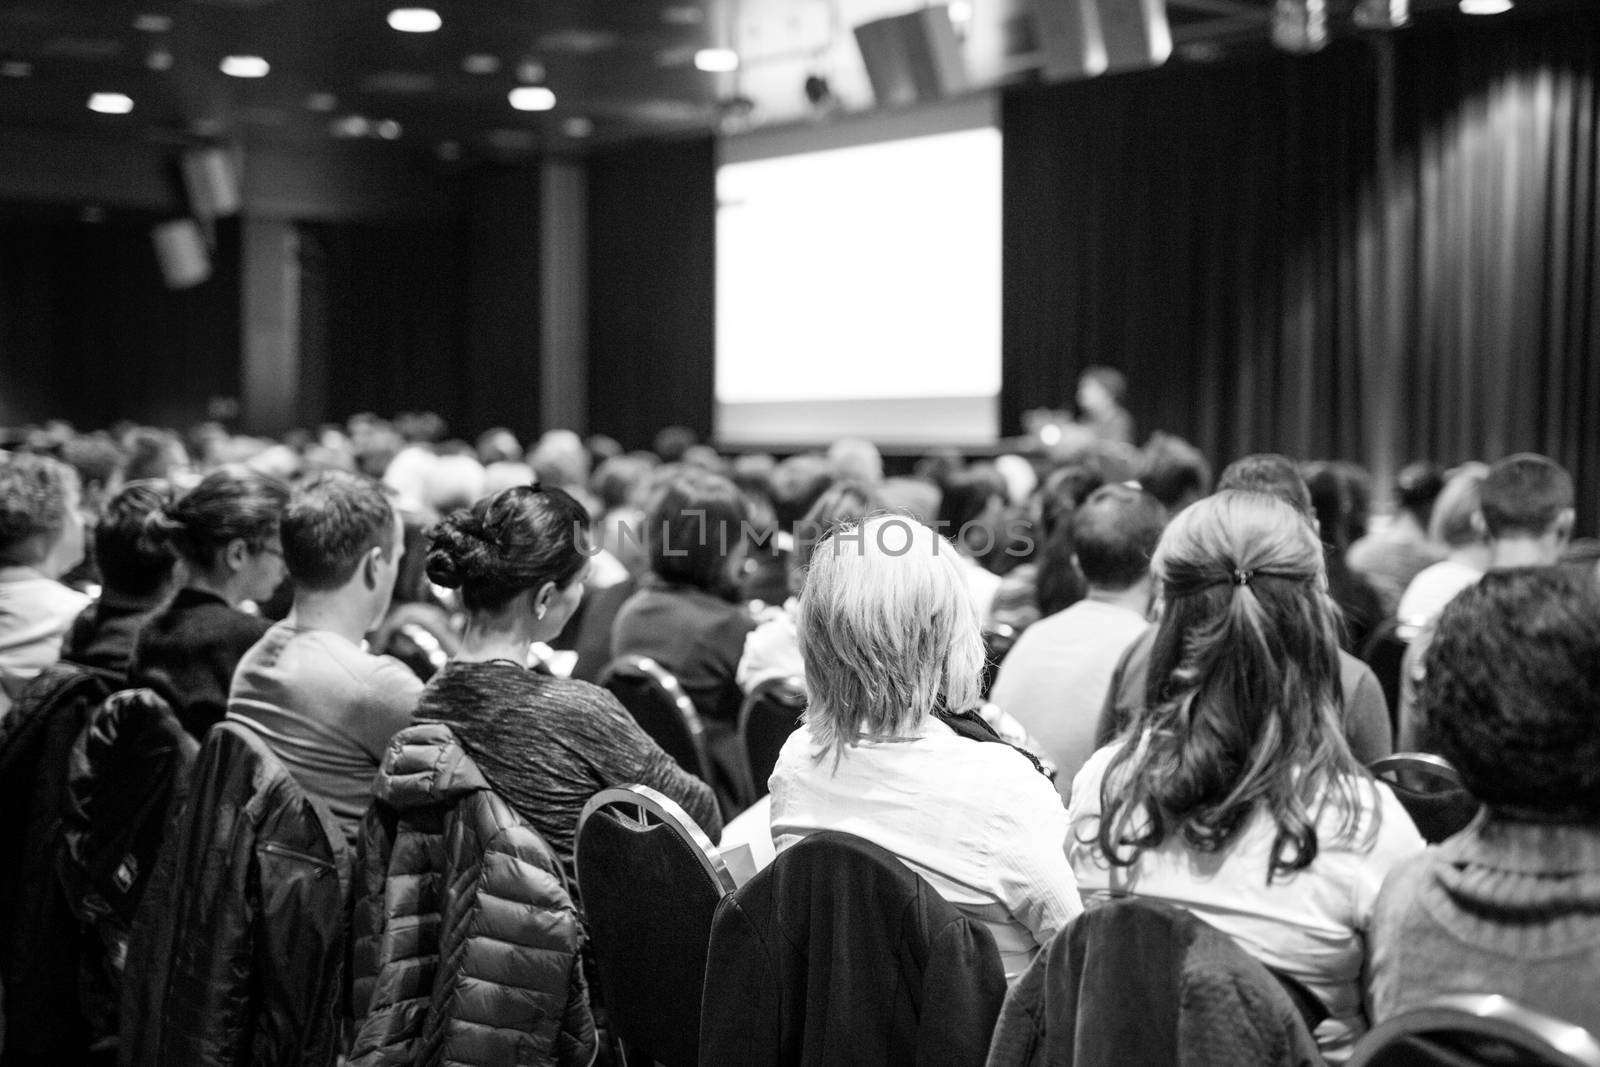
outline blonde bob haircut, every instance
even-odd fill
[[[964,710],[978,705],[984,654],[979,617],[950,543],[910,517],[878,515],[831,532],[813,551],[799,605],[798,634],[810,698],[807,720],[818,746],[817,760],[832,749],[836,761],[857,741],[916,737],[928,716],[940,709]]]

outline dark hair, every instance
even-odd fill
[[[1146,443],[1137,477],[1142,487],[1170,510],[1179,504],[1210,494],[1213,470],[1202,452],[1185,440],[1174,435],[1158,431]]]
[[[1072,537],[1081,572],[1089,585],[1109,590],[1124,590],[1135,584],[1148,573],[1151,559],[1166,523],[1166,511],[1151,494],[1124,484],[1112,484],[1097,489],[1074,514],[1072,520]]]
[[[170,545],[180,557],[204,569],[213,566],[218,552],[235,539],[242,539],[253,549],[258,549],[278,533],[279,524],[289,497],[288,489],[277,479],[242,467],[216,470],[174,502],[149,514],[146,527],[153,537]]]
[[[1274,496],[1293,507],[1310,522],[1314,517],[1311,494],[1294,461],[1280,454],[1260,453],[1244,456],[1225,468],[1217,483],[1217,491],[1233,490],[1258,493]]]
[[[30,565],[39,561],[34,558],[23,558],[18,554],[31,540],[42,535],[51,542],[60,534],[66,523],[69,494],[79,486],[77,475],[71,467],[51,457],[26,453],[0,453],[0,565]]]
[[[640,486],[644,484],[654,466],[652,462],[636,454],[613,456],[602,461],[592,474],[589,483],[589,491],[597,499],[602,515],[629,503]]]
[[[1433,505],[1445,486],[1445,470],[1436,463],[1425,461],[1409,463],[1399,471],[1395,479],[1395,501],[1399,508],[1413,515],[1419,525],[1426,531],[1430,522]]]
[[[938,515],[938,532],[945,537],[956,538],[963,527],[982,516],[994,498],[1006,499],[1005,480],[991,464],[978,464],[951,473],[941,484],[941,497]]]
[[[1572,478],[1566,470],[1547,457],[1531,453],[1518,453],[1493,463],[1480,489],[1480,508],[1486,529],[1491,537],[1501,537],[1511,533],[1541,535],[1549,531],[1562,513],[1573,506],[1574,490]]]
[[[676,463],[683,460],[688,449],[697,444],[699,439],[695,431],[687,427],[679,425],[671,425],[663,428],[657,432],[653,440],[653,448],[663,463]]]
[[[104,584],[109,590],[131,596],[144,596],[154,593],[170,580],[176,557],[170,545],[151,537],[148,527],[149,516],[170,504],[175,496],[169,483],[157,480],[147,480],[128,484],[106,503],[93,534],[94,556]]]
[[[791,567],[801,570],[808,566],[817,545],[827,536],[844,525],[857,524],[883,507],[883,502],[876,490],[853,481],[844,481],[835,484],[821,495],[794,530],[795,546],[791,559]]]
[[[824,456],[816,453],[800,453],[782,460],[774,468],[769,478],[770,493],[777,522],[784,528],[789,528],[803,519],[834,482],[832,463]]]
[[[1073,463],[1056,469],[1045,478],[1039,501],[1039,535],[1042,541],[1036,556],[1035,597],[1041,616],[1054,614],[1082,600],[1087,590],[1085,579],[1076,562],[1071,521],[1079,504],[1102,485],[1102,478],[1095,466]]]
[[[1167,527],[1152,563],[1166,602],[1149,664],[1149,704],[1137,711],[1102,783],[1098,848],[1112,865],[1127,866],[1174,834],[1198,852],[1218,852],[1230,845],[1258,809],[1277,827],[1266,876],[1268,882],[1310,866],[1319,851],[1318,818],[1325,809],[1341,816],[1337,839],[1351,841],[1360,831],[1363,807],[1358,790],[1372,783],[1350,752],[1341,730],[1338,645],[1332,606],[1323,591],[1323,546],[1283,500],[1269,494],[1223,491],[1180,512]]]
[[[1528,818],[1591,823],[1600,817],[1600,598],[1591,568],[1543,567],[1493,571],[1455,597],[1442,612],[1425,659],[1426,675],[1419,688],[1419,707],[1441,754],[1458,770],[1469,793],[1490,807]]]
[[[507,488],[448,515],[428,528],[427,576],[437,585],[460,590],[463,604],[469,612],[498,611],[520,593],[551,583],[565,589],[583,570],[587,560],[581,540],[590,522],[586,510],[566,490],[533,486]]]
[[[1334,551],[1341,552],[1349,545],[1346,535],[1348,517],[1355,505],[1348,481],[1334,463],[1317,461],[1305,464],[1302,468],[1303,479],[1310,496],[1319,531],[1325,546]]]
[[[327,471],[312,476],[298,487],[285,510],[280,528],[286,569],[297,587],[312,590],[338,589],[351,579],[362,558],[374,547],[381,547],[387,554],[395,551],[394,509],[382,486],[365,477],[338,471]]]
[[[169,431],[145,427],[140,427],[130,433],[125,442],[128,457],[123,473],[129,481],[168,478],[174,465],[174,450],[182,450],[183,446],[177,435]]]
[[[747,515],[745,500],[728,478],[696,468],[683,467],[661,485],[648,511],[646,543],[652,572],[665,582],[686,585],[732,599],[736,594],[725,573],[727,557],[739,543]]]

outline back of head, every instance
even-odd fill
[[[800,571],[808,566],[816,544],[839,527],[860,523],[869,515],[883,507],[882,499],[875,489],[852,482],[841,482],[832,486],[820,497],[794,529],[795,547],[791,566]]]
[[[1428,529],[1435,502],[1445,487],[1444,470],[1437,464],[1425,460],[1406,465],[1396,475],[1394,488],[1396,507],[1411,514],[1423,529]]]
[[[1481,543],[1482,535],[1473,519],[1479,511],[1482,483],[1488,472],[1488,467],[1480,463],[1467,463],[1453,470],[1434,503],[1428,529],[1430,539],[1456,549]]]
[[[68,510],[76,506],[79,479],[71,467],[51,457],[26,453],[0,453],[0,565],[30,566],[40,562],[69,520]]]
[[[589,520],[585,509],[565,490],[530,486],[510,488],[448,515],[428,529],[427,575],[436,585],[461,591],[462,602],[469,613],[498,612],[520,593],[551,583],[563,589],[582,573],[587,562],[584,539]]]
[[[330,471],[312,476],[295,491],[284,513],[280,529],[285,564],[294,583],[300,589],[326,591],[340,588],[350,581],[363,557],[374,547],[382,548],[386,555],[398,551],[393,507],[381,485],[358,475]]]
[[[176,556],[170,545],[151,536],[148,529],[149,516],[169,505],[175,496],[170,484],[160,481],[142,481],[129,484],[106,503],[94,533],[95,559],[106,590],[132,597],[149,596],[162,588],[172,577]]]
[[[1531,453],[1518,453],[1492,464],[1480,488],[1480,508],[1489,537],[1526,536],[1537,537],[1554,531],[1562,522],[1570,526],[1574,495],[1573,481],[1569,473],[1547,457]]]
[[[873,517],[856,526],[844,526],[823,540],[813,553],[798,615],[799,642],[810,692],[809,724],[821,748],[840,754],[859,739],[911,735],[928,715],[939,709],[964,710],[977,704],[984,654],[977,613],[950,546],[923,525],[905,517]]]
[[[952,473],[941,486],[942,492],[938,516],[939,529],[946,537],[957,538],[962,528],[984,516],[994,502],[1005,500],[1005,481],[993,467],[985,464],[978,464]]]
[[[540,483],[553,487],[572,489],[586,486],[590,473],[590,456],[580,437],[572,430],[551,430],[546,432],[528,453],[527,460],[538,476]]]
[[[653,441],[653,449],[663,463],[677,463],[682,461],[688,449],[698,443],[698,435],[693,429],[679,425],[672,425],[664,428],[657,432]]]
[[[1303,479],[1311,500],[1314,515],[1324,542],[1337,549],[1344,547],[1347,520],[1354,506],[1348,484],[1335,464],[1327,462],[1311,462],[1302,467]]]
[[[187,457],[179,439],[169,431],[147,428],[139,428],[130,433],[124,443],[128,455],[123,475],[130,481],[171,478],[175,469],[187,465]]]
[[[833,470],[831,462],[824,456],[814,453],[802,453],[784,459],[776,465],[770,478],[770,490],[777,521],[781,527],[788,528],[802,519],[833,482]]]
[[[439,454],[423,469],[423,500],[428,507],[441,514],[470,505],[485,493],[486,471],[473,454]]]
[[[1274,496],[1293,507],[1308,521],[1314,518],[1311,494],[1295,462],[1280,454],[1260,453],[1245,456],[1225,468],[1217,483],[1218,492],[1230,490],[1258,493]]]
[[[1163,432],[1156,432],[1147,442],[1142,452],[1142,463],[1137,476],[1142,487],[1170,510],[1176,510],[1211,492],[1212,470],[1203,453],[1183,439]]]
[[[212,472],[174,502],[150,514],[147,526],[152,535],[165,540],[182,559],[202,568],[210,568],[218,552],[235,539],[241,539],[253,549],[259,548],[278,534],[281,516],[290,494],[282,483],[264,474],[241,468],[227,468]]]
[[[1092,382],[1104,390],[1112,402],[1120,404],[1126,395],[1126,378],[1122,372],[1113,367],[1101,365],[1087,367],[1080,375],[1080,385],[1084,382]]]
[[[630,503],[638,490],[648,477],[653,467],[652,463],[642,456],[633,454],[615,456],[605,460],[595,469],[589,484],[590,493],[598,500],[602,514]]]
[[[726,563],[742,540],[747,513],[742,495],[729,479],[697,468],[682,467],[662,484],[650,507],[646,533],[652,573],[667,583],[683,585],[731,598],[735,593]]]
[[[1600,818],[1600,600],[1592,568],[1549,567],[1493,571],[1454,598],[1441,614],[1426,659],[1426,674],[1418,699],[1440,753],[1458,770],[1467,789],[1479,800],[1513,818],[1594,825]]]
[[[475,443],[475,449],[478,459],[485,467],[502,462],[520,462],[524,456],[522,446],[512,431],[504,427],[494,427],[481,433]]]
[[[876,485],[883,480],[883,466],[880,452],[872,442],[863,438],[847,437],[836,441],[829,447],[828,458],[832,465],[835,478],[857,482],[866,485]]]
[[[84,489],[103,489],[111,485],[122,471],[126,458],[121,448],[104,433],[73,438],[64,444],[62,450],[62,459],[74,468]]]
[[[1081,572],[1091,587],[1112,591],[1121,591],[1133,586],[1148,574],[1152,557],[1166,523],[1166,511],[1151,494],[1124,484],[1114,484],[1098,488],[1074,514],[1071,521],[1072,539]]]

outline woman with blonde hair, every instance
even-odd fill
[[[894,854],[964,914],[984,922],[996,938],[1008,976],[1018,975],[1038,949],[1082,910],[1064,849],[1067,821],[1054,787],[1027,757],[1003,743],[967,712],[977,707],[984,654],[977,613],[951,544],[911,519],[880,516],[842,527],[818,542],[799,603],[798,632],[810,702],[805,721],[786,743],[771,778],[773,839],[780,851],[811,833],[834,829],[863,838]]]
[[[1191,506],[1169,524],[1151,561],[1164,605],[1150,663],[1150,703],[1137,713],[1121,737],[1092,756],[1072,785],[1069,851],[1079,886],[1093,896],[1138,895],[1181,906],[1233,936],[1267,966],[1300,983],[1329,1013],[1316,1033],[1324,1054],[1338,1060],[1366,1028],[1360,987],[1365,939],[1378,889],[1390,869],[1422,852],[1423,842],[1398,800],[1355,761],[1341,731],[1337,632],[1318,534],[1292,506],[1265,494],[1227,490]]]

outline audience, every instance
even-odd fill
[[[1347,536],[1351,517],[1357,507],[1351,483],[1342,464],[1317,462],[1306,464],[1303,471],[1319,533],[1324,544],[1328,593],[1341,612],[1341,648],[1359,655],[1372,634],[1386,618],[1381,597],[1373,586],[1350,569],[1345,560],[1349,543]]]
[[[1401,595],[1422,570],[1444,559],[1445,553],[1442,546],[1430,538],[1428,532],[1435,503],[1445,486],[1444,471],[1435,463],[1417,462],[1406,465],[1396,476],[1393,491],[1395,507],[1393,515],[1386,524],[1353,542],[1346,553],[1346,561],[1350,569],[1367,580],[1380,595],[1385,618],[1395,618]]]
[[[446,723],[494,790],[542,836],[571,874],[577,819],[586,801],[602,788],[641,783],[672,798],[715,840],[721,833],[721,817],[709,787],[688,773],[652,741],[609,693],[587,683],[528,670],[530,645],[557,635],[582,598],[586,561],[580,538],[588,519],[581,505],[564,490],[523,487],[506,490],[443,518],[429,533],[428,575],[437,585],[459,590],[467,616],[461,651],[430,681],[418,704],[416,720]]]
[[[1418,572],[1402,593],[1396,609],[1396,617],[1408,636],[1430,624],[1452,597],[1478,579],[1488,564],[1488,547],[1478,514],[1480,487],[1490,468],[1480,463],[1468,463],[1453,471],[1435,501],[1429,524],[1429,540],[1442,547],[1444,558]]]
[[[993,549],[998,539],[1000,520],[1006,501],[1004,481],[992,466],[978,465],[952,472],[942,484],[936,526],[939,533],[954,544],[954,557],[974,605],[986,626],[992,619],[992,607],[1001,582],[1001,577],[985,568],[980,560]]]
[[[28,681],[58,658],[67,629],[89,603],[88,598],[57,581],[84,557],[85,542],[77,476],[71,467],[46,456],[0,453],[0,719],[7,712]]]
[[[185,565],[187,579],[168,605],[141,626],[129,666],[130,686],[151,688],[167,702],[188,731],[199,739],[224,716],[233,673],[240,659],[265,633],[270,624],[262,617],[240,610],[243,603],[264,601],[272,595],[286,575],[278,527],[289,492],[279,481],[254,472],[226,468],[212,473],[175,501],[150,513],[146,526],[154,538],[169,545]]]
[[[1371,935],[1370,1000],[1376,1022],[1445,993],[1495,993],[1600,1034],[1600,794],[1600,601],[1594,570],[1538,567],[1496,571],[1457,596],[1440,616],[1419,704],[1437,750],[1457,769],[1467,790],[1486,806],[1469,828],[1429,850],[1423,862],[1404,865],[1389,876],[1378,899]]]
[[[139,628],[152,616],[163,608],[176,589],[176,557],[170,546],[151,537],[149,516],[170,505],[174,496],[167,482],[131,482],[104,505],[91,540],[102,584],[100,595],[74,622],[62,648],[62,658],[103,672],[119,684],[125,682]]]
[[[1099,487],[1071,517],[1070,525],[1077,566],[1088,586],[1084,599],[1039,621],[1022,633],[1001,666],[989,698],[1023,726],[1057,768],[1056,786],[1064,800],[1070,796],[1072,778],[1094,751],[1097,717],[1109,690],[1112,672],[1122,652],[1147,628],[1151,599],[1149,564],[1167,517],[1163,508],[1149,493],[1121,484]]]
[[[1032,555],[1003,576],[990,607],[991,623],[1024,630],[1045,615],[1053,615],[1082,599],[1086,586],[1074,555],[1071,522],[1075,509],[1102,483],[1097,473],[1083,466],[1069,465],[1052,471],[1033,500],[1026,531],[1032,543]]]
[[[926,527],[901,517],[879,517],[836,530],[816,546],[800,601],[797,627],[810,701],[804,723],[785,743],[771,778],[771,833],[779,851],[813,832],[838,830],[857,835],[893,853],[958,909],[984,922],[995,936],[1008,976],[1020,974],[1034,953],[1082,909],[1063,850],[1067,822],[1058,796],[1028,759],[964,713],[978,706],[983,653],[978,616],[948,545]]]
[[[1333,610],[1325,594],[1322,544],[1302,515],[1278,498],[1255,492],[1223,491],[1180,512],[1163,534],[1152,564],[1165,605],[1150,663],[1151,704],[1138,711],[1123,736],[1091,757],[1072,785],[1068,843],[1078,886],[1093,894],[1134,894],[1185,907],[1235,938],[1252,954],[1308,989],[1330,1013],[1315,1034],[1326,1055],[1341,1057],[1367,1027],[1362,1004],[1363,941],[1383,877],[1421,852],[1424,843],[1395,796],[1369,776],[1342,739],[1337,634]]]
[[[393,657],[368,655],[361,646],[364,636],[378,625],[389,607],[403,549],[402,523],[380,485],[354,474],[327,472],[313,477],[295,492],[283,514],[281,532],[284,559],[293,588],[293,606],[286,619],[272,627],[243,657],[233,678],[227,718],[252,725],[307,793],[324,802],[352,846],[370,801],[372,783],[392,735],[409,724],[423,685],[413,673]]]

